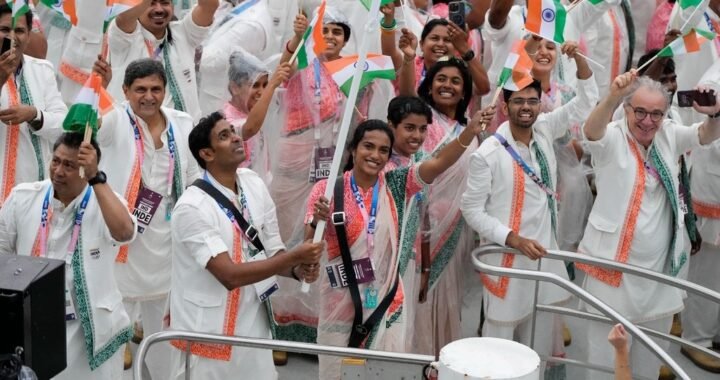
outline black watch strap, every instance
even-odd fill
[[[102,184],[106,183],[107,179],[105,173],[102,171],[98,171],[94,177],[88,180],[88,185],[93,186],[97,184]]]
[[[475,52],[471,49],[469,49],[466,53],[462,55],[462,57],[463,61],[468,62],[475,58]]]
[[[708,117],[713,119],[718,118],[720,118],[720,112],[719,112],[717,113],[716,113],[712,115],[708,115]]]

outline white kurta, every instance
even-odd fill
[[[24,55],[21,74],[27,85],[34,107],[41,112],[44,120],[42,128],[34,132],[26,122],[19,125],[20,131],[17,147],[10,147],[15,150],[16,160],[15,184],[38,181],[39,170],[43,172],[45,178],[47,178],[50,159],[52,155],[52,146],[57,138],[62,134],[62,121],[68,109],[63,102],[57,88],[54,69],[49,62]],[[8,126],[1,122],[2,131],[0,135],[0,168],[4,168],[6,155]],[[2,89],[0,93],[0,109],[7,109],[10,105],[9,89],[6,84],[2,84]],[[36,158],[36,154],[31,141],[31,133],[38,137],[43,162],[41,167]],[[20,78],[16,77],[18,102],[22,101],[20,94]],[[3,172],[3,178],[7,174]]]
[[[595,170],[598,195],[590,215],[583,239],[579,247],[579,252],[606,259],[616,260],[619,243],[625,230],[627,206],[633,190],[636,162],[629,145],[626,119],[609,124],[603,138],[596,141],[588,141],[586,146],[592,155],[592,163]],[[686,232],[681,210],[676,210],[679,216],[676,225],[672,225],[673,213],[666,191],[651,173],[646,170],[644,190],[626,263],[650,269],[661,273],[666,270],[668,255],[684,252],[689,255],[689,247],[684,246]],[[675,313],[682,309],[682,291],[634,276],[622,275],[618,288],[589,275],[585,281],[584,288],[633,322],[644,322],[659,319]],[[652,149],[657,149],[665,163],[676,187],[679,169],[677,161],[680,154],[699,146],[698,125],[687,127],[666,119],[654,138]],[[673,230],[677,233],[675,252],[670,252],[670,243]],[[640,149],[643,160],[648,160],[645,149]]]
[[[67,368],[56,377],[59,379],[122,379],[120,348],[131,336],[129,319],[122,305],[121,296],[115,283],[112,269],[118,242],[111,237],[93,192],[87,205],[81,226],[82,270],[89,300],[90,325],[83,326],[80,318],[66,322],[67,356]],[[17,186],[0,211],[0,253],[30,255],[39,230],[42,205],[47,191],[51,186],[50,179],[40,182],[26,183]],[[52,211],[49,230],[46,257],[66,261],[65,286],[71,295],[76,313],[81,316],[85,312],[78,300],[75,273],[71,264],[73,256],[67,252],[72,234],[76,213],[87,188],[66,207],[53,197],[49,207]],[[94,339],[93,351],[97,354],[100,348],[108,344],[109,359],[91,373],[86,348],[84,328],[92,328]]]
[[[601,98],[607,94],[613,79],[613,73],[621,74],[625,72],[626,64],[630,50],[627,23],[619,1],[600,16],[598,22],[594,23],[583,35],[588,51],[588,56],[600,63],[603,67],[590,63],[595,76]],[[617,56],[614,55],[617,48]],[[643,35],[642,41],[646,40]],[[639,50],[636,45],[635,51]]]
[[[514,179],[513,173],[515,162],[495,136],[485,140],[479,149],[472,155],[466,191],[463,195],[462,204],[463,215],[468,224],[479,233],[486,243],[505,245],[506,239],[511,230],[508,223],[515,207],[513,203]],[[533,127],[533,137],[529,148],[514,140],[507,121],[497,130],[531,167],[540,176],[540,168],[534,147],[535,143],[545,154],[550,171],[553,189],[557,183],[557,163],[552,145],[554,140],[563,136],[570,126],[583,121],[587,111],[597,100],[597,90],[593,77],[586,80],[578,80],[578,94],[573,100],[552,112],[539,115]],[[520,214],[521,221],[518,234],[525,238],[536,240],[544,247],[556,249],[557,243],[552,231],[551,218],[547,195],[529,176],[523,173],[524,189],[524,200]],[[515,279],[510,279],[504,299],[496,296],[483,288],[487,311],[486,318],[496,323],[511,325],[517,325],[532,312],[534,282]],[[554,285],[541,283],[538,302],[545,304],[557,303],[569,299],[569,294]],[[567,278],[567,273],[563,262],[555,260],[544,260],[540,269]],[[516,255],[513,268],[537,270],[537,263],[522,255]],[[488,264],[501,266],[502,255],[493,255],[486,258]],[[489,276],[494,282],[498,279],[494,276]]]
[[[156,149],[151,135],[145,122],[138,117],[143,144],[142,180],[145,187],[162,195],[163,199],[149,225],[128,248],[128,259],[126,263],[117,263],[116,274],[120,289],[126,300],[147,300],[164,298],[170,289],[170,270],[172,253],[171,236],[171,223],[166,217],[176,202],[168,193],[169,151],[167,137],[167,128],[172,125],[176,149],[176,159],[180,160],[182,187],[187,186],[199,176],[199,168],[188,147],[188,136],[193,126],[190,116],[186,113],[162,107],[161,111],[165,116],[168,124],[161,136],[162,147]],[[133,115],[128,103],[123,103],[105,116],[97,137],[102,153],[101,168],[109,173],[108,182],[114,191],[124,194],[130,182],[135,158],[137,154],[133,129],[126,108]]]
[[[199,103],[195,67],[195,50],[207,36],[210,28],[198,26],[193,22],[191,13],[188,13],[184,18],[170,23],[168,27],[173,41],[162,50],[168,49],[169,59],[176,82],[186,108],[184,111],[191,115],[194,121],[198,121],[202,117]],[[113,20],[108,30],[108,41],[110,52],[110,63],[112,64],[113,78],[109,85],[108,90],[114,99],[125,99],[122,87],[126,68],[134,60],[151,57],[148,46],[153,53],[164,40],[158,40],[138,22],[135,27],[134,31],[128,34],[119,29]],[[170,84],[168,84],[163,105],[169,108],[175,108],[170,89]],[[159,59],[165,65],[161,53]]]
[[[230,334],[249,337],[271,338],[268,315],[264,306],[259,300],[253,285],[240,287],[239,308],[228,311],[229,292],[206,268],[209,260],[226,251],[233,258],[233,225],[214,199],[199,188],[191,186],[185,192],[176,205],[172,221],[172,231],[174,256],[172,270],[172,289],[170,297],[171,329],[223,334],[228,322],[234,318],[235,328]],[[191,377],[223,380],[244,372],[258,379],[272,379],[277,377],[270,350],[261,350],[239,347],[233,347],[228,361],[193,355],[190,364]],[[269,257],[285,248],[279,234],[274,204],[265,185],[257,174],[247,169],[238,169],[237,179],[246,197],[252,222],[259,232],[261,240]],[[177,349],[173,349],[173,378],[183,379],[185,368],[184,353]],[[210,182],[239,207],[238,195],[216,182],[208,172]],[[249,243],[242,237],[242,262],[248,262]]]
[[[265,1],[261,1],[226,22],[211,33],[203,46],[203,52],[199,70],[199,77],[201,108],[203,116],[222,109],[223,104],[230,99],[228,83],[229,58],[234,51],[243,51],[263,60],[280,51],[273,36],[272,20]]]

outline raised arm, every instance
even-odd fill
[[[483,129],[482,124],[489,125],[495,115],[494,111],[494,107],[489,107],[481,111],[476,112],[466,128],[465,127],[458,137],[441,149],[436,155],[422,163],[419,168],[419,174],[421,179],[426,183],[431,183],[441,174],[456,162],[463,154],[467,148],[471,145],[473,140],[479,136]]]
[[[308,27],[308,21],[306,17],[302,14],[297,14],[293,23],[294,36],[288,41],[283,49],[280,64],[284,63],[289,62],[294,52],[298,49],[303,36],[305,32]]]
[[[470,13],[466,17],[466,23],[470,30],[475,29],[481,27],[484,23],[486,14],[490,6],[490,2],[486,0],[469,0],[468,2],[471,6]]]
[[[700,106],[695,102],[693,102],[693,107],[696,112],[708,115],[708,117],[704,123],[700,126],[698,131],[700,144],[705,145],[709,144],[720,138],[720,94],[716,93],[716,104],[713,106]],[[697,90],[703,93],[711,91],[709,88],[703,87],[698,87]]]
[[[486,70],[481,63],[479,57],[473,57],[472,59],[466,62],[473,81],[474,93],[478,95],[486,95],[490,90],[490,85]],[[471,50],[468,41],[468,36],[467,32],[459,27],[451,21],[449,21],[448,31],[452,42],[455,48],[463,58]]]
[[[514,0],[492,0],[490,4],[490,8],[488,11],[488,20],[491,27],[495,29],[500,29],[505,26],[508,18],[509,13],[514,3]]]
[[[281,63],[273,74],[269,81],[267,86],[263,91],[260,98],[248,115],[247,121],[242,127],[242,134],[243,140],[247,141],[259,132],[263,124],[274,93],[277,88],[289,78],[291,70],[289,63]]]
[[[118,28],[123,32],[127,34],[134,32],[137,25],[139,17],[151,6],[152,0],[142,0],[142,1],[130,9],[126,11],[121,13],[115,18],[115,22]]]
[[[128,209],[113,191],[107,183],[93,185],[93,189],[101,211],[104,220],[113,239],[118,242],[128,242],[132,240],[135,234],[136,226],[128,211]],[[90,179],[95,177],[98,171],[97,162],[97,152],[89,142],[83,142],[80,147],[78,154],[78,165],[84,167],[86,178]]]
[[[586,138],[591,141],[596,141],[602,139],[605,135],[607,124],[611,121],[613,113],[622,101],[624,96],[630,91],[632,83],[636,80],[637,76],[636,69],[620,75],[613,80],[608,95],[600,101],[596,107],[592,111],[586,120],[583,129]]]
[[[198,0],[197,5],[192,12],[192,19],[194,24],[203,27],[207,27],[212,24],[215,12],[219,6],[219,0]]]
[[[399,96],[417,96],[415,65],[415,59],[418,42],[417,37],[406,28],[401,29],[402,34],[398,43],[398,47],[403,54],[402,64],[399,73]]]
[[[397,48],[395,38],[395,30],[387,30],[381,29],[381,51],[383,55],[391,56],[396,72],[401,68],[403,55]],[[382,24],[388,26],[395,24],[395,6],[393,2],[380,7],[380,10],[383,15]]]

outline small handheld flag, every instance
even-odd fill
[[[323,19],[325,11],[326,1],[323,0],[315,16],[312,20],[301,41],[300,45],[291,59],[290,61],[291,65],[297,56],[298,64],[298,69],[302,69],[308,67],[310,63],[324,52],[327,46],[323,36]]]
[[[24,15],[30,10],[27,0],[17,0],[13,1],[7,1],[8,5],[12,8],[12,28],[14,29],[17,23],[17,20]],[[30,25],[27,26],[30,27]]]
[[[564,31],[566,19],[566,10],[563,4],[558,0],[528,0],[527,5],[528,12],[525,26],[526,30],[541,37],[555,42],[560,44],[564,43]]]
[[[370,12],[371,0],[360,0],[361,4]],[[380,0],[380,4],[381,8],[383,6],[394,2],[394,0]]]
[[[111,108],[113,103],[112,99],[102,86],[102,79],[97,73],[93,72],[79,92],[74,103],[70,108],[63,122],[63,130],[72,132],[86,133],[86,128],[90,128],[94,137],[97,132],[98,124],[98,118],[107,113]]]
[[[76,4],[76,0],[40,0],[40,2],[59,14],[69,22],[76,26],[78,21],[77,17]]]
[[[106,4],[106,12],[103,31],[105,33],[113,19],[117,17],[120,14],[132,8],[141,3],[142,0],[107,0]]]
[[[374,54],[368,54],[360,84],[360,88],[363,88],[373,80],[377,78],[394,80],[396,76],[392,60],[389,56]],[[343,93],[348,96],[355,69],[358,62],[358,55],[348,56],[324,64]]]
[[[497,84],[498,88],[504,88],[513,91],[519,91],[528,86],[533,80],[531,73],[533,63],[525,49],[526,40],[522,39],[514,44],[506,60],[505,65],[499,77]]]
[[[715,34],[710,32],[698,29],[691,29],[688,33],[681,37],[678,37],[669,44],[659,51],[658,56],[663,57],[668,57],[685,54],[696,52],[700,50],[700,45],[715,38]]]

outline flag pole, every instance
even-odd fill
[[[577,0],[567,8],[566,13],[568,13],[572,10],[578,5],[584,1],[585,0]]]
[[[84,135],[83,142],[88,142],[88,144],[91,140],[92,133],[92,129],[89,124],[89,121],[86,121]],[[85,178],[85,174],[84,167],[81,166],[79,169],[79,175],[81,178]]]
[[[490,103],[489,106],[494,106],[497,102],[499,98],[499,96],[502,92],[503,86],[499,85],[496,90]],[[481,125],[481,132],[485,132],[487,125],[487,123],[483,121]]]
[[[659,57],[663,49],[662,49],[651,58],[642,65],[636,69],[638,72],[642,70],[642,69],[646,67]]]
[[[294,63],[301,48],[305,42],[305,36],[303,36],[303,37],[300,41],[295,51],[291,57],[289,61],[289,64],[292,66]]]
[[[377,25],[380,5],[380,0],[372,0],[368,19],[365,24],[363,36],[358,49],[358,62],[356,66],[347,100],[346,99],[345,107],[337,142],[336,142],[334,155],[330,170],[330,174],[328,177],[324,196],[330,201],[332,200],[335,184],[337,177],[340,172],[340,166],[342,159],[352,116],[357,98],[363,73],[367,58],[368,41],[367,37],[373,29]],[[326,220],[319,220],[313,238],[313,243],[317,243],[321,241],[325,230],[326,224]],[[302,292],[309,292],[309,284],[303,281],[301,288]]]

